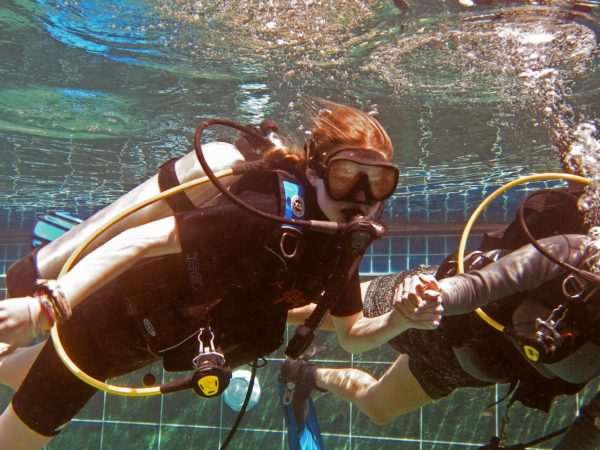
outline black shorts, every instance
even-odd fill
[[[113,294],[114,286],[110,285],[101,289],[73,311],[73,316],[58,329],[61,342],[70,358],[86,373],[100,380],[122,375],[145,366],[155,360],[128,314],[124,303],[119,301],[119,297]],[[50,339],[43,348],[12,400],[12,405],[19,418],[29,427],[41,435],[52,436],[57,434],[57,428],[68,422],[89,400],[98,390],[80,380],[67,369],[58,356]],[[28,293],[26,283],[36,271],[33,256],[29,255],[11,267],[7,274],[7,285],[15,287],[21,296]]]
[[[463,370],[456,358],[452,347],[448,343],[443,333],[438,330],[429,330],[409,329],[388,343],[398,352],[409,355],[409,368],[412,373],[428,396],[435,400],[448,396],[457,388],[472,387],[483,387],[493,385],[494,383],[483,381],[473,377]]]
[[[36,264],[36,254],[37,250],[33,250],[24,257],[17,261],[8,268],[6,275],[7,298],[23,297],[32,295],[36,289],[36,281],[40,276]]]
[[[494,383],[482,381],[473,377],[463,370],[454,354],[453,347],[441,329],[431,330],[410,329],[388,342],[398,352],[409,355],[409,368],[427,395],[434,400],[442,398],[448,395],[458,388],[467,387],[480,387],[489,386]],[[433,273],[432,268],[422,267],[418,269],[373,279],[363,302],[364,315],[368,317],[373,317],[381,315],[391,310],[394,290],[397,285],[406,277],[418,273]]]

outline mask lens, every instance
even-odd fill
[[[371,171],[368,175],[369,179],[369,184],[373,198],[379,200],[385,199],[391,196],[395,191],[398,180],[398,173],[394,168],[385,166],[372,166]]]
[[[356,184],[359,180],[360,171],[356,164],[351,161],[343,160],[337,160],[330,163],[327,168],[327,186],[329,190],[329,195],[335,200],[341,200],[348,196]]]
[[[327,167],[327,173],[326,180],[328,192],[331,198],[335,200],[344,200],[353,201],[352,194],[359,183],[361,188],[364,186],[368,200],[375,201],[383,200],[394,193],[398,177],[398,172],[394,167],[390,166],[368,165],[349,160],[341,160],[333,160]],[[362,179],[367,178],[366,184]]]

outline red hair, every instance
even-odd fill
[[[369,149],[383,152],[390,161],[394,152],[392,142],[387,133],[376,119],[364,112],[352,107],[324,100],[320,100],[310,105],[312,111],[311,118],[313,126],[309,151],[316,152],[315,157],[322,162],[333,149],[338,149],[342,145],[351,148],[358,148]]]
[[[324,161],[331,151],[343,147],[376,150],[385,154],[388,160],[392,158],[394,151],[392,142],[387,133],[376,119],[364,112],[352,107],[321,99],[306,103],[309,114],[309,118],[312,124],[311,138],[308,143],[307,150],[310,154],[296,150],[294,145],[284,149],[278,148],[269,149],[263,156],[266,160],[287,162],[303,169],[306,167],[307,157],[314,158],[320,161]]]

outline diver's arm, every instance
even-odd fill
[[[374,317],[365,317],[362,311],[350,316],[337,317],[331,316],[335,327],[340,345],[347,351],[351,353],[361,353],[378,347],[410,328],[427,329],[435,329],[438,325],[442,315],[441,296],[436,296],[428,301],[423,301],[417,305],[412,302],[413,299],[395,302],[393,309],[382,315]]]
[[[515,251],[478,271],[443,279],[438,281],[441,291],[444,310],[444,315],[462,314],[471,311],[492,301],[518,293],[530,291],[555,278],[563,273],[564,269],[547,258],[531,245],[527,245]],[[558,235],[538,241],[542,246],[558,259],[576,267],[580,264],[586,239],[584,235]]]
[[[133,206],[152,198],[161,193],[158,181],[158,174],[152,177],[69,231],[56,240],[41,248],[36,255],[37,267],[42,278],[53,279],[57,277],[66,261],[82,242],[99,229],[107,225],[116,217]],[[172,215],[174,213],[164,199],[145,207],[110,226],[107,230],[94,240],[84,253],[86,254],[126,230]],[[208,163],[215,172],[222,171],[243,160],[242,156],[233,145],[219,142],[202,145]],[[175,172],[180,184],[184,183],[193,179],[199,179],[205,175],[194,152],[190,152],[175,163]],[[216,195],[216,190],[209,182],[190,189],[184,192],[196,207],[201,206]],[[220,179],[226,187],[234,180],[232,176]]]
[[[350,353],[361,353],[372,349],[378,347],[409,328],[406,321],[393,309],[386,314],[372,318],[367,318],[363,316],[362,312],[349,316],[340,317],[332,316],[333,323],[337,334],[339,343],[342,348]]]
[[[79,303],[93,292],[114,279],[142,259],[150,257],[176,253],[181,251],[180,242],[174,217],[167,217],[123,232],[85,257],[59,280],[59,284],[69,303],[72,308],[76,307]]]
[[[350,353],[360,353],[376,347],[386,342],[408,328],[408,323],[395,309],[383,315],[373,318],[366,318],[361,311],[348,316],[333,316],[328,312],[319,327],[319,331],[336,331],[340,346]],[[287,324],[301,325],[315,309],[316,304],[310,304],[305,306],[288,311]],[[365,282],[361,287],[364,295]]]
[[[317,305],[311,302],[311,304],[289,310],[287,316],[287,323],[291,325],[300,325],[311,315]],[[325,331],[336,331],[334,323],[331,314],[327,312],[320,325],[318,330]],[[372,281],[365,281],[360,283],[361,298],[364,299],[368,288],[371,282]]]
[[[59,286],[71,308],[75,307],[92,292],[114,279],[142,258],[180,252],[180,241],[174,217],[169,217],[125,231],[85,257],[58,281]],[[14,346],[23,346],[40,331],[47,331],[50,326],[38,300],[32,297],[8,299],[0,303],[0,342]]]
[[[347,316],[335,316],[327,313],[319,329],[323,331],[336,331],[340,345],[347,351],[351,353],[360,353],[377,347],[410,328],[430,329],[438,326],[442,310],[438,295],[434,300],[420,306],[413,305],[407,306],[407,299],[402,306],[399,301],[391,311],[377,317],[367,318],[360,312]],[[314,303],[306,306],[290,310],[287,321],[289,324],[298,325],[304,322],[310,315],[316,306]],[[362,299],[364,299],[370,280],[360,285]]]

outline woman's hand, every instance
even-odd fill
[[[0,342],[7,344],[11,347],[20,347],[29,344],[33,337],[37,336],[38,332],[41,327],[47,328],[45,321],[41,316],[41,308],[38,299],[31,297],[22,297],[0,301]]]
[[[409,324],[410,328],[427,329],[434,329],[438,327],[442,316],[443,309],[440,289],[436,279],[430,275],[415,275],[404,279],[395,292],[393,303],[394,308]]]

